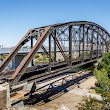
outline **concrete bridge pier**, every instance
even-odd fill
[[[6,82],[0,85],[0,108],[1,110],[5,108],[11,107],[10,93],[9,83]]]
[[[27,54],[17,54],[12,60],[12,69],[16,69],[20,64],[22,60],[23,60],[26,55]]]

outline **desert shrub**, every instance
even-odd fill
[[[34,58],[36,59],[40,57],[39,53],[38,55],[37,53]]]
[[[84,97],[81,103],[79,103],[77,107],[78,107],[78,110],[100,110],[103,104],[101,104],[103,103],[99,101],[94,98],[90,97]]]
[[[100,93],[104,92],[103,89],[104,88],[97,87],[95,88],[96,92]]]
[[[42,58],[38,58],[38,61],[42,61]]]
[[[1,58],[1,60],[4,60],[6,57],[6,55],[2,55]]]

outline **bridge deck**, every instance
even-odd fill
[[[96,61],[97,59],[96,55],[94,55],[91,61],[90,58],[91,57],[88,57],[84,58],[84,62],[82,62],[82,59],[73,60],[71,65],[68,65],[67,62],[63,61],[64,62],[58,62],[57,64],[57,62],[51,65],[51,72],[48,72],[49,66],[50,65],[42,65],[30,67],[27,68],[25,73],[23,75],[18,83],[19,84],[23,83],[29,81],[27,82],[32,82],[36,81],[37,82],[41,82],[52,79],[52,78],[57,77],[58,77],[64,74],[64,72],[69,70],[73,67],[81,66],[82,65]],[[14,72],[15,71],[9,71],[11,72],[3,73],[2,74],[0,78],[2,80],[8,80],[8,78],[12,76]],[[101,56],[100,54],[99,59]],[[13,83],[12,85],[14,85]]]

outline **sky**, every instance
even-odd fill
[[[3,47],[11,47],[16,45],[29,29],[47,25],[59,23],[63,22],[78,21],[89,21],[94,22],[100,25],[110,32],[110,0],[0,0],[0,45],[3,45]]]

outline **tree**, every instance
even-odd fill
[[[110,77],[110,52],[105,53],[103,54],[102,59],[98,66],[98,70],[99,69],[105,68],[107,71],[108,76]]]
[[[104,92],[109,90],[110,88],[110,80],[107,74],[107,72],[105,68],[103,68],[100,70],[99,71],[96,67],[94,70],[94,75],[96,76],[97,80],[96,87],[97,85],[96,90],[98,92]]]
[[[98,66],[94,69],[94,75],[95,75],[97,80],[96,85],[96,92],[100,92],[100,93],[102,96],[102,101],[99,101],[95,99],[90,97],[88,99],[87,97],[83,99],[83,100],[80,104],[79,102],[78,109],[79,110],[110,110],[110,52],[107,52],[109,53],[105,53],[102,57],[102,60],[100,61]]]

